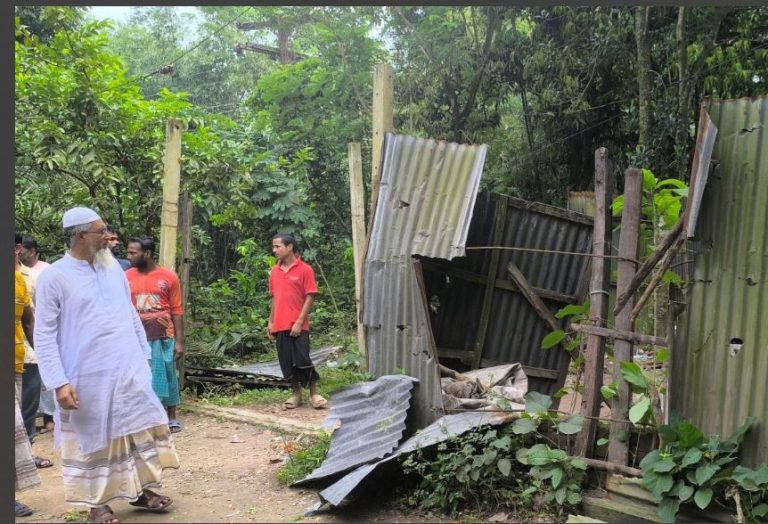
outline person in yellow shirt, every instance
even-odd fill
[[[40,483],[40,478],[34,461],[32,457],[31,447],[20,410],[20,402],[25,350],[24,335],[32,346],[33,344],[34,316],[32,309],[32,301],[24,278],[20,272],[20,264],[17,250],[16,254],[15,291],[15,307],[14,311],[15,329],[15,384],[16,388],[15,397],[15,487],[17,491],[29,488]],[[20,502],[15,501],[15,515],[20,518],[34,513],[32,509]]]

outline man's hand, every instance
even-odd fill
[[[75,390],[69,383],[55,389],[57,400],[61,408],[67,410],[79,408],[79,400]]]
[[[176,361],[177,361],[181,358],[184,353],[184,345],[183,341],[179,340],[177,340],[175,344],[174,351],[174,356]]]
[[[292,325],[292,327],[290,331],[290,336],[294,337],[298,337],[301,334],[302,330],[303,322],[302,322],[298,320]]]
[[[275,337],[272,333],[272,323],[273,322],[269,321],[267,327],[267,336],[270,341],[274,341],[275,339]]]

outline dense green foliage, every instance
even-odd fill
[[[354,327],[354,287],[349,206],[347,143],[362,143],[364,174],[370,173],[372,72],[375,63],[390,62],[395,69],[395,128],[401,133],[489,145],[483,187],[562,206],[568,191],[591,187],[594,149],[606,145],[615,159],[616,178],[631,162],[648,167],[661,180],[686,178],[699,102],[703,96],[734,97],[766,94],[768,83],[768,8],[751,8],[450,6],[446,7],[314,7],[209,6],[198,8],[199,22],[168,7],[135,7],[129,20],[118,24],[91,21],[86,7],[16,6],[15,208],[17,229],[37,236],[44,259],[53,260],[63,252],[58,225],[62,211],[76,203],[93,206],[126,237],[144,233],[159,234],[165,126],[170,117],[184,123],[181,191],[188,192],[195,205],[190,297],[190,337],[200,351],[246,358],[270,349],[263,334],[268,302],[265,285],[271,235],[280,230],[296,232],[307,260],[315,267],[321,292],[312,317],[316,331],[344,331]]]

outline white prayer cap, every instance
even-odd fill
[[[101,218],[94,210],[84,207],[75,207],[65,212],[62,219],[63,229],[83,224],[87,224],[99,219]]]

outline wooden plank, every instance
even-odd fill
[[[169,119],[167,123],[166,130],[162,200],[159,265],[175,270],[176,260],[179,190],[180,183],[181,151],[181,144],[183,123],[179,120]]]
[[[668,342],[665,338],[627,331],[625,331],[584,324],[571,324],[570,328],[577,332],[580,332],[599,337],[606,337],[642,344],[648,344],[660,347],[668,347]]]
[[[371,162],[372,168],[371,181],[371,195],[377,194],[381,176],[382,151],[385,133],[394,131],[393,118],[393,70],[390,64],[377,64],[374,69],[372,115],[372,157]],[[371,206],[370,215],[373,216],[375,209],[375,199],[371,197]]]
[[[468,365],[472,363],[474,359],[475,352],[472,350],[463,350],[459,349],[445,348],[437,347],[437,352],[440,359],[444,358],[451,359],[459,360],[463,363]]]
[[[664,260],[658,267],[651,279],[648,285],[635,305],[631,313],[631,317],[634,322],[645,304],[663,278],[665,273],[671,264],[686,238],[686,236],[681,232],[677,237],[673,245],[670,247]]]
[[[485,283],[485,292],[477,334],[475,339],[473,368],[479,368],[481,363],[483,349],[491,314],[492,303],[495,290],[495,283],[499,265],[500,255],[500,251],[496,250],[492,253],[491,257]],[[507,198],[503,196],[496,197],[497,211],[495,215],[493,242],[498,245],[501,242],[506,224],[507,208]]]
[[[583,214],[542,203],[529,201],[515,197],[507,196],[509,204],[512,207],[526,211],[532,211],[543,214],[582,224],[591,226],[593,222],[592,218]]]
[[[638,268],[634,277],[627,290],[617,299],[613,314],[617,315],[626,304],[630,296],[634,295],[645,279],[668,251],[672,245],[676,243],[677,239],[683,235],[683,231],[684,219],[681,217],[673,229],[669,232],[655,252]]]
[[[621,225],[621,234],[619,244],[619,255],[617,285],[617,294],[620,295],[626,291],[634,276],[636,268],[631,260],[636,258],[638,246],[642,184],[643,177],[640,169],[630,168],[625,171],[624,198]],[[608,461],[626,466],[628,459],[628,449],[627,444],[629,428],[628,416],[631,393],[629,385],[623,378],[620,368],[620,362],[632,361],[632,342],[616,338],[614,345],[613,378],[619,385],[617,394],[613,397],[611,406],[612,418],[616,421],[611,422],[608,449]],[[619,331],[632,332],[631,310],[634,304],[634,299],[631,295],[626,306],[615,318],[615,328]]]
[[[350,181],[350,199],[355,285],[355,297],[357,316],[357,337],[359,350],[364,357],[365,367],[367,371],[367,356],[364,327],[361,314],[362,306],[361,300],[362,280],[362,271],[365,255],[364,251],[365,245],[364,188],[362,170],[362,159],[360,143],[348,143],[348,154]]]
[[[184,192],[181,201],[180,227],[182,235],[182,248],[181,257],[179,265],[179,278],[182,294],[182,302],[184,310],[185,336],[188,331],[187,326],[189,322],[188,307],[188,301],[190,282],[189,274],[190,272],[190,263],[192,243],[193,204],[188,192]],[[179,383],[180,389],[184,389],[185,385],[185,379],[186,355],[182,354],[181,358],[177,362],[177,368],[179,372]]]
[[[608,310],[610,279],[610,260],[601,257],[610,254],[611,236],[611,204],[613,197],[612,166],[607,149],[603,147],[595,151],[595,210],[593,230],[593,254],[598,255],[591,260],[591,275],[589,287],[590,299],[589,319],[596,326],[604,326]],[[576,436],[575,449],[577,454],[584,457],[592,457],[598,422],[596,418],[599,414],[602,400],[600,390],[603,381],[604,367],[605,338],[595,335],[588,335],[584,357],[584,391],[582,396],[581,413],[584,418],[583,430]]]
[[[533,290],[525,277],[517,266],[511,261],[507,266],[508,272],[513,280],[529,303],[537,313],[553,331],[562,329],[557,320],[538,295]]]
[[[451,277],[479,284],[485,284],[487,281],[487,277],[459,268],[422,259],[422,264],[425,269],[441,273]],[[561,293],[546,289],[535,287],[530,287],[534,292],[543,299],[547,299],[557,302],[569,304],[574,304],[580,301],[575,296]],[[518,286],[511,280],[498,278],[493,284],[494,288],[515,292],[521,292]]]

